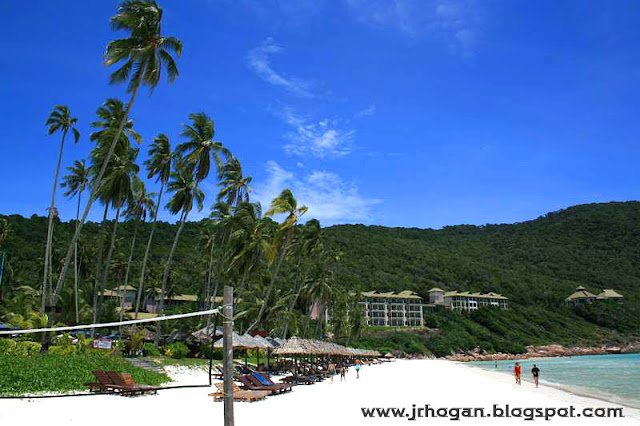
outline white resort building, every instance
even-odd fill
[[[361,292],[362,299],[360,303],[364,311],[368,326],[424,326],[422,303],[422,298],[412,291],[405,290],[400,292],[385,292],[379,293],[375,291]]]
[[[500,294],[491,292],[487,293],[476,293],[452,291],[446,291],[436,287],[429,290],[429,305],[426,305],[431,308],[444,307],[456,310],[468,311],[472,311],[485,306],[494,306],[503,309],[508,308],[508,298]]]

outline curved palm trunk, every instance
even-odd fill
[[[154,218],[152,226],[146,248],[141,269],[140,282],[137,292],[136,296],[135,313],[135,319],[138,319],[139,309],[142,296],[144,292],[144,284],[146,268],[148,259],[156,225],[157,220],[157,216],[161,203],[161,199],[165,184],[163,180],[160,190],[156,207],[154,214]]]
[[[78,284],[78,275],[79,271],[78,260],[78,246],[77,241],[74,247],[74,295],[75,311],[75,315],[76,325],[80,323],[79,314]],[[77,229],[79,217],[82,191],[79,191],[78,196],[77,210],[76,221],[76,229]]]
[[[297,273],[296,280],[294,284],[294,289],[295,293],[293,298],[289,305],[287,312],[287,320],[285,323],[285,328],[281,339],[286,339],[287,334],[289,329],[289,324],[290,324],[289,320],[288,320],[292,313],[300,294],[300,282],[304,282],[306,278],[308,271],[308,266],[303,274]],[[300,261],[298,264],[298,272],[300,268]]]
[[[138,219],[135,226],[130,249],[130,253],[128,259],[124,283],[121,288],[119,295],[120,307],[119,318],[122,323],[124,314],[124,297],[128,284],[129,278],[129,274],[133,256],[136,240],[138,229],[141,221]],[[122,328],[120,325],[119,330],[121,334]]]
[[[255,321],[248,328],[245,333],[251,332],[260,322],[266,310],[268,303],[270,295],[272,291],[280,269],[286,253],[289,247],[292,233],[288,232],[287,238],[275,268],[268,288],[265,294],[264,300],[257,317]]]
[[[230,230],[228,230],[223,236],[218,254],[218,259],[217,264],[216,275],[214,285],[213,293],[211,296],[211,300],[209,309],[213,309],[215,303],[215,299],[217,295],[217,292],[223,267],[224,255],[224,249],[226,246],[228,239],[230,235]],[[208,325],[210,320],[210,316],[207,317]]]
[[[47,290],[47,286],[52,284],[48,284],[49,278],[51,272],[49,268],[51,253],[53,226],[53,221],[55,205],[55,197],[61,162],[67,130],[64,130],[60,145],[52,192],[51,205],[49,209],[48,222],[48,226],[46,246],[44,267],[44,271],[40,313],[43,314],[45,310],[45,305]]]
[[[97,309],[97,317],[95,322],[98,321],[103,299],[103,291],[105,290],[106,284],[111,267],[111,261],[114,249],[115,249],[115,242],[117,230],[121,208],[121,206],[118,206],[116,212],[116,216],[112,233],[110,244],[105,262],[104,269],[102,276],[101,284],[99,294]]]
[[[215,245],[212,239],[209,256],[209,260],[205,284],[204,298],[204,302],[203,307],[207,306],[210,300],[211,284],[213,271],[214,249]]]
[[[109,204],[107,203],[105,207],[99,238],[97,254],[96,265],[94,281],[92,303],[93,323],[97,322],[98,300],[99,294],[100,272],[102,269],[103,247],[108,211]],[[95,334],[95,329],[91,329],[91,338],[93,338]]]
[[[182,214],[179,227],[174,238],[173,244],[166,263],[163,276],[161,295],[158,312],[158,316],[162,316],[164,312],[164,302],[170,269],[171,262],[175,252],[179,238],[187,218],[189,211],[187,211]],[[156,327],[155,344],[156,347],[159,346],[160,336],[162,332],[162,324],[159,320]]]
[[[66,254],[65,260],[58,279],[55,290],[51,296],[49,306],[49,315],[47,327],[50,327],[53,322],[53,314],[55,305],[63,286],[66,275],[73,253],[73,249],[78,240],[81,231],[86,221],[92,205],[96,198],[109,162],[116,147],[118,141],[126,123],[140,86],[140,81],[137,81],[133,88],[130,100],[128,104],[121,122],[115,135],[112,141],[99,173],[97,177],[81,219],[77,227]],[[43,352],[47,350],[49,340],[47,332],[46,344],[42,348]]]

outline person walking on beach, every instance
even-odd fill
[[[539,373],[540,371],[538,367],[534,364],[532,369],[531,371],[536,388],[538,388],[539,382]]]
[[[359,379],[359,373],[361,366],[361,362],[359,359],[355,361],[355,368],[357,376],[357,379]]]
[[[514,368],[515,378],[516,384],[521,385],[521,373],[522,371],[519,362],[516,362]]]
[[[329,375],[330,373],[331,384],[333,384],[333,377],[336,373],[336,365],[332,362],[331,361],[328,365]]]
[[[344,379],[346,382],[346,368],[343,363],[340,368],[340,375],[341,383]]]

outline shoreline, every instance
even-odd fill
[[[593,389],[553,382],[541,379],[539,389],[550,388],[579,397],[593,399],[607,403],[612,404],[620,405],[626,408],[636,410],[640,410],[640,401],[636,401],[631,399]],[[469,368],[470,366],[473,371],[480,371],[491,376],[495,375],[495,379],[506,382],[513,381],[513,377],[510,373],[503,371],[493,370],[470,364],[466,362],[455,362],[460,365]],[[523,377],[522,381],[534,386],[533,380],[528,377]]]
[[[607,346],[605,345],[597,347],[566,347],[562,345],[557,345],[527,346],[527,353],[519,354],[504,353],[500,352],[491,354],[486,352],[481,352],[478,348],[468,352],[449,355],[443,358],[452,361],[460,362],[483,361],[518,360],[522,359],[564,357],[596,355],[611,355],[640,353],[640,342],[621,346]]]

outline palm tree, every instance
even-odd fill
[[[259,203],[242,203],[236,207],[234,214],[230,242],[230,262],[229,269],[234,268],[237,270],[239,279],[238,288],[240,292],[251,277],[255,273],[260,262],[270,250],[270,245],[267,239],[266,232],[266,223],[262,217],[262,210]]]
[[[294,294],[290,301],[287,313],[287,317],[291,316],[300,294],[301,287],[306,280],[311,264],[310,260],[321,251],[321,230],[319,220],[313,219],[306,223],[302,230],[302,234],[295,251],[297,259],[295,273],[295,277],[293,289]],[[282,338],[285,339],[287,335],[289,323],[287,322],[285,325]]]
[[[62,188],[68,188],[64,195],[71,198],[77,195],[78,196],[76,220],[76,229],[78,224],[82,194],[88,183],[89,174],[88,170],[85,166],[85,160],[75,160],[74,165],[67,168],[70,174],[63,177]],[[74,289],[75,311],[76,324],[79,324],[78,285],[78,256],[77,241],[74,248]]]
[[[157,175],[156,181],[161,183],[158,199],[152,214],[153,222],[146,248],[141,269],[140,282],[138,288],[135,306],[135,320],[138,316],[141,298],[144,293],[144,285],[146,268],[156,225],[158,212],[165,186],[169,179],[171,172],[171,166],[175,156],[171,149],[169,138],[164,134],[159,134],[154,140],[149,149],[149,159],[144,162],[148,172],[147,177],[150,179]]]
[[[135,175],[132,182],[132,200],[126,212],[126,216],[131,220],[135,220],[134,232],[132,237],[130,250],[126,266],[123,285],[121,287],[122,291],[119,298],[120,302],[120,321],[123,321],[124,309],[124,292],[128,286],[130,270],[136,241],[137,233],[140,223],[145,221],[148,213],[155,211],[155,204],[153,200],[156,194],[147,192],[144,183]]]
[[[0,218],[0,248],[1,250],[3,244],[11,233],[11,228],[9,222],[4,218]],[[6,255],[4,252],[0,251],[0,302],[3,298],[2,285],[3,276],[5,268],[6,268],[12,272],[12,270],[9,266],[9,264],[6,260]]]
[[[227,160],[231,158],[230,152],[219,142],[213,140],[215,133],[214,121],[203,112],[190,114],[188,118],[192,121],[192,125],[184,124],[181,136],[189,139],[188,141],[180,144],[177,148],[178,153],[182,154],[186,154],[185,159],[194,166],[195,181],[199,182],[203,180],[208,176],[211,166],[211,157],[213,157],[216,169],[220,172],[223,167],[221,153]]]
[[[218,250],[216,264],[216,273],[214,281],[214,288],[211,297],[210,307],[213,308],[219,285],[221,274],[224,268],[225,255],[225,251],[232,228],[232,220],[233,216],[229,204],[218,202],[213,206],[210,217],[220,229],[220,236],[218,244]],[[210,318],[208,316],[208,324]]]
[[[179,238],[189,213],[192,209],[195,201],[198,211],[202,210],[204,198],[204,192],[198,186],[198,181],[195,179],[193,166],[180,159],[176,164],[175,170],[171,175],[171,180],[168,184],[167,191],[174,193],[166,207],[174,215],[180,213],[179,227],[175,235],[174,240],[164,269],[158,314],[161,317],[164,311],[164,303],[171,264],[177,245]],[[162,327],[161,322],[158,322],[155,343],[158,347]]]
[[[329,277],[325,276],[309,283],[306,287],[308,298],[313,301],[313,304],[317,306],[321,311],[320,317],[318,321],[319,334],[318,338],[322,339],[323,335],[322,330],[323,325],[326,319],[326,313],[333,298],[334,293],[332,285]]]
[[[224,201],[231,206],[235,206],[239,203],[249,203],[249,193],[251,189],[248,184],[252,181],[252,177],[243,177],[241,162],[236,158],[234,157],[229,159],[222,169],[220,175],[221,182],[219,184],[222,188],[218,195],[218,201]]]
[[[288,250],[299,218],[308,210],[306,206],[298,207],[297,202],[292,193],[289,189],[284,189],[280,195],[273,200],[268,211],[266,213],[267,218],[276,215],[287,214],[287,216],[281,225],[272,245],[271,261],[273,265],[278,249],[280,252],[274,268],[271,274],[271,280],[266,292],[263,305],[254,323],[247,329],[247,333],[249,332],[259,324],[269,301],[270,294],[277,279],[280,268]]]
[[[123,147],[121,152],[116,152],[109,162],[109,169],[101,187],[99,195],[104,204],[109,204],[116,209],[116,213],[110,242],[101,278],[101,283],[94,296],[94,300],[98,298],[94,308],[94,322],[99,321],[101,308],[102,292],[105,288],[111,266],[111,260],[115,246],[115,242],[121,210],[126,204],[131,204],[132,200],[133,177],[139,172],[139,166],[135,163],[139,150],[127,147]],[[93,156],[97,165],[102,159],[103,151],[100,146],[94,150]]]
[[[55,208],[55,196],[58,183],[58,179],[62,157],[66,136],[69,131],[73,132],[75,144],[77,143],[80,136],[79,131],[74,127],[77,123],[77,118],[72,117],[67,106],[61,105],[56,105],[44,125],[48,126],[48,134],[50,135],[61,130],[62,134],[52,192],[51,205],[49,209],[47,237],[44,265],[44,270],[40,313],[44,313],[47,290],[51,285],[49,266],[51,253],[51,244],[53,229],[53,223]]]
[[[141,137],[133,128],[133,120],[124,117],[126,108],[124,104],[121,100],[114,98],[109,98],[98,108],[97,112],[98,120],[91,123],[91,127],[100,129],[90,134],[90,140],[94,142],[99,142],[105,144],[110,140],[112,140],[120,123],[125,119],[125,124],[121,133],[118,139],[121,147],[129,143],[131,137],[137,144],[141,144]]]
[[[166,69],[168,79],[171,83],[178,77],[178,69],[170,51],[179,57],[183,49],[181,41],[173,37],[162,37],[161,32],[162,10],[154,0],[126,0],[119,5],[117,14],[111,18],[112,29],[128,31],[130,37],[111,41],[107,46],[105,54],[105,65],[109,66],[124,62],[111,76],[109,83],[113,84],[128,81],[128,92],[131,96],[121,121],[108,148],[101,168],[95,180],[96,184],[92,191],[80,221],[70,244],[56,287],[55,292],[51,299],[51,311],[62,288],[74,247],[94,201],[97,197],[106,169],[128,119],[134,101],[141,85],[148,85],[152,92],[160,81],[162,68]]]

